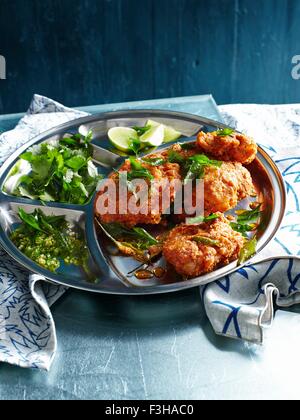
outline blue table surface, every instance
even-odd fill
[[[50,372],[23,369],[0,363],[0,399],[221,399],[277,399],[300,398],[298,380],[300,368],[292,356],[300,349],[300,325],[299,308],[295,307],[289,312],[278,310],[273,327],[268,333],[263,348],[253,345],[216,336],[212,330],[201,304],[198,288],[168,295],[124,297],[91,294],[70,289],[54,306],[53,311],[58,337],[58,352]],[[212,96],[203,96],[87,107],[82,109],[92,113],[121,109],[138,108],[157,108],[188,112],[213,118],[219,118]],[[0,131],[11,129],[22,115],[0,116]]]

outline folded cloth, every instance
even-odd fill
[[[249,265],[214,283],[201,288],[201,293],[207,315],[216,333],[230,337],[242,339],[261,344],[264,337],[264,329],[272,324],[274,313],[274,300],[278,306],[286,307],[300,302],[300,182],[300,105],[284,105],[278,106],[254,105],[229,105],[219,107],[225,123],[253,137],[273,158],[283,174],[287,192],[287,209],[281,228],[273,240],[258,257],[256,263]],[[281,202],[274,204],[280,206]]]
[[[39,368],[49,370],[56,350],[56,334],[54,322],[49,307],[67,290],[63,287],[59,287],[48,282],[44,278],[22,269],[16,262],[0,249],[0,361],[9,363],[23,367]],[[86,113],[67,108],[56,102],[45,97],[35,95],[27,113],[18,124],[14,130],[4,133],[0,137],[0,166],[15,150],[34,137],[44,131],[65,122],[87,115]]]

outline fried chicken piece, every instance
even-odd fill
[[[145,179],[146,185],[144,189],[139,189],[139,194],[145,193],[145,199],[139,204],[139,211],[137,214],[133,214],[129,211],[125,214],[121,214],[121,204],[119,200],[119,174],[123,172],[130,172],[132,168],[130,160],[126,160],[119,170],[111,175],[110,179],[114,181],[116,185],[116,212],[112,213],[102,214],[98,211],[99,207],[97,203],[104,191],[99,191],[96,201],[95,208],[95,212],[101,223],[120,223],[130,227],[140,224],[159,224],[162,219],[162,215],[165,209],[163,208],[162,198],[164,190],[164,186],[159,184],[160,181],[166,180],[170,182],[177,179],[181,180],[181,172],[179,164],[166,162],[156,166],[150,165],[142,160],[138,160],[142,167],[148,170],[152,176],[154,182],[150,188],[150,181]],[[155,159],[165,159],[166,155],[166,152],[162,153],[156,153],[148,156],[148,158]],[[176,194],[175,187],[170,187],[170,202],[172,203]],[[132,192],[128,191],[128,204],[134,194]],[[152,207],[151,203],[156,201],[160,205]]]
[[[163,254],[167,262],[172,265],[179,274],[189,277],[195,277],[212,271],[218,267],[225,265],[237,259],[244,244],[244,237],[239,233],[234,231],[231,227],[228,220],[220,213],[219,218],[209,222],[196,225],[180,225],[172,230],[169,235],[163,246]]]
[[[248,170],[239,163],[223,162],[222,166],[218,167],[212,166],[205,167],[204,184],[204,210],[206,214],[217,212],[225,212],[235,207],[239,201],[252,194],[254,190],[251,176]]]
[[[177,192],[177,188],[181,188],[181,184],[175,185],[163,185],[158,183],[165,181],[172,181],[176,180],[181,181],[185,174],[185,165],[189,158],[197,154],[198,150],[197,145],[187,150],[183,149],[179,143],[161,152],[149,155],[148,159],[160,159],[161,163],[155,166],[142,160],[138,160],[139,164],[150,172],[154,182],[149,189],[149,179],[144,187],[145,192],[144,197],[140,203],[138,212],[134,213],[130,210],[124,213],[120,209],[125,201],[119,198],[119,179],[121,172],[129,172],[133,169],[130,160],[126,160],[118,172],[113,173],[109,178],[115,183],[116,189],[116,207],[114,211],[110,211],[104,215],[99,209],[98,203],[103,197],[103,191],[99,192],[95,203],[95,212],[99,219],[103,223],[122,223],[129,227],[135,226],[139,224],[159,224],[162,220],[162,216],[174,201]],[[254,188],[249,171],[237,162],[222,162],[222,166],[205,166],[204,171],[204,213],[209,214],[215,212],[225,212],[230,209],[235,207],[239,201],[252,194]],[[175,219],[181,222],[185,220],[186,216],[192,216],[192,210],[189,206],[196,207],[196,189],[193,192],[191,203],[184,203],[184,214],[180,215],[176,215]],[[164,202],[163,197],[165,197],[164,193],[170,186],[170,200]],[[132,200],[134,194],[129,189],[128,193],[127,204]],[[160,204],[157,206],[152,206],[153,201]],[[139,191],[143,194],[143,188]]]
[[[229,135],[219,135],[217,131],[206,133],[201,131],[197,137],[197,147],[203,152],[223,161],[228,161],[239,162],[243,164],[250,164],[254,159],[257,153],[257,146],[253,139],[243,134],[235,132]]]
[[[223,213],[235,207],[238,203],[240,201],[250,195],[255,191],[250,172],[239,163],[224,162],[220,167],[212,166],[207,166],[204,171],[204,203],[198,203],[198,209],[200,208],[200,204],[203,204],[204,214],[208,215],[212,213],[221,212]],[[183,214],[178,215],[174,215],[173,220],[178,223],[184,222],[187,217],[191,217],[195,215],[195,208],[197,208],[197,199],[202,200],[203,196],[197,197],[196,188],[193,188],[192,199],[191,203],[186,199],[184,203]]]

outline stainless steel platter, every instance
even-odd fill
[[[40,274],[55,283],[88,291],[112,294],[150,294],[171,292],[205,284],[212,282],[238,269],[236,261],[213,272],[194,279],[184,281],[175,277],[166,281],[155,278],[142,281],[126,274],[138,266],[138,262],[131,258],[117,255],[111,252],[106,239],[98,235],[94,221],[94,196],[87,205],[76,205],[57,203],[43,203],[9,195],[3,191],[3,186],[8,175],[22,153],[30,146],[58,138],[67,133],[75,134],[78,130],[83,134],[93,129],[93,157],[100,173],[107,175],[111,172],[112,167],[117,168],[123,158],[111,151],[107,138],[107,132],[111,127],[120,126],[143,126],[147,120],[151,119],[172,126],[188,138],[197,134],[199,130],[208,131],[226,127],[225,125],[199,116],[175,112],[152,110],[136,110],[132,111],[113,112],[82,118],[61,125],[44,133],[32,140],[17,151],[5,162],[0,171],[0,243],[8,253],[24,267],[32,272]],[[73,266],[64,265],[55,273],[44,269],[32,261],[19,251],[10,239],[10,234],[19,222],[18,213],[19,207],[28,212],[41,207],[45,214],[63,215],[75,226],[84,231],[90,255],[89,262],[90,269],[98,280],[94,282],[90,282],[82,270]],[[284,183],[278,168],[266,152],[259,147],[257,158],[248,168],[253,178],[258,194],[259,201],[264,201],[264,229],[258,233],[258,254],[274,236],[279,228],[284,215],[286,198]],[[238,205],[245,208],[252,199],[246,199]],[[185,141],[184,136],[180,141]],[[158,263],[163,264],[163,260]]]

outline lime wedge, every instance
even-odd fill
[[[137,132],[133,129],[128,127],[114,127],[108,130],[108,137],[111,142],[114,146],[116,148],[121,151],[125,152],[129,152],[130,151],[129,147],[132,141],[132,139],[139,139]]]
[[[164,140],[163,142],[165,143],[177,140],[182,134],[183,133],[181,133],[175,129],[173,127],[162,124],[159,123],[153,120],[148,120],[145,126],[156,127],[159,125],[163,125],[164,129]]]
[[[154,126],[144,133],[140,138],[141,143],[156,147],[161,145],[163,143],[164,139],[164,127],[162,124],[158,124],[160,125]]]

